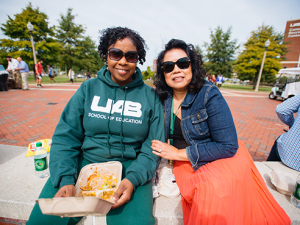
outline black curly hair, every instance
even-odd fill
[[[163,60],[166,53],[172,49],[181,49],[186,52],[187,55],[191,62],[192,74],[192,79],[188,87],[188,91],[192,93],[196,93],[200,91],[205,82],[204,77],[205,79],[206,73],[203,67],[203,63],[202,58],[195,50],[194,46],[191,44],[186,44],[184,41],[176,39],[172,39],[165,45],[165,49],[159,53],[156,63],[157,72],[155,77],[154,84],[156,87],[156,91],[162,101],[166,99],[168,95],[168,91],[172,95],[172,88],[167,85],[162,67]]]
[[[108,48],[112,45],[118,40],[122,40],[125,38],[129,38],[137,49],[138,55],[138,60],[141,65],[145,62],[146,53],[147,45],[145,44],[145,40],[136,32],[128,28],[124,27],[111,27],[113,28],[108,28],[100,31],[101,36],[100,39],[98,49],[99,54],[103,61],[107,61],[107,58]]]

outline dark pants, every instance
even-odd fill
[[[0,91],[3,91],[3,87],[4,87],[4,90],[7,91],[8,91],[8,85],[7,81],[8,77],[8,74],[3,74],[1,75],[0,76]]]
[[[277,142],[278,138],[274,143],[273,147],[272,148],[268,158],[267,157],[267,161],[281,161],[281,159],[279,155],[277,146]]]
[[[118,208],[110,210],[107,215],[106,220],[108,225],[154,225],[155,220],[152,214],[153,206],[152,184],[151,180],[144,185],[138,186],[132,194],[130,201]],[[77,224],[83,217],[66,217],[62,218],[58,216],[46,215],[42,214],[38,204],[35,204],[28,221],[26,224],[29,225],[70,225]],[[39,197],[40,198],[52,198],[57,193],[58,189],[53,187],[50,177],[44,187]],[[122,173],[122,177],[124,177],[126,169],[130,166],[133,160],[129,160],[122,163],[123,167]],[[79,165],[78,174],[80,171],[80,169],[86,165],[92,163],[84,159],[80,158],[79,161]]]

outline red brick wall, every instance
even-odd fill
[[[285,57],[286,57],[286,60],[284,61],[297,61],[299,60],[300,48],[300,19],[296,19],[298,20],[291,20],[287,21],[286,26],[285,33],[284,42],[289,42],[287,45],[287,47],[289,51]],[[297,63],[282,63],[283,67],[291,68],[297,66]]]

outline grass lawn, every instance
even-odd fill
[[[58,83],[71,83],[69,79],[66,75],[59,75],[53,79]],[[42,84],[50,84],[50,80],[49,76],[43,76],[42,79]],[[34,80],[34,76],[32,75],[31,74],[28,78],[29,85],[30,84],[35,84],[36,82]],[[81,78],[77,78],[72,80],[74,81],[72,82],[81,83],[83,82],[87,79]]]
[[[245,91],[254,92],[253,87],[252,85],[246,85],[248,86],[242,85],[228,84],[226,83],[222,85],[222,89],[230,89],[234,90]],[[260,86],[258,89],[259,92],[265,92],[269,93],[271,92],[271,88],[273,87],[270,86]]]

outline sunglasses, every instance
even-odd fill
[[[165,73],[169,73],[173,71],[175,66],[175,64],[181,69],[187,69],[190,65],[190,59],[188,57],[184,57],[179,59],[175,62],[169,61],[164,62],[162,65],[162,69]]]
[[[136,63],[138,60],[138,52],[136,51],[129,51],[125,53],[121,50],[116,48],[110,48],[108,51],[108,55],[111,60],[118,61],[124,56],[125,56],[126,60],[130,63]]]

